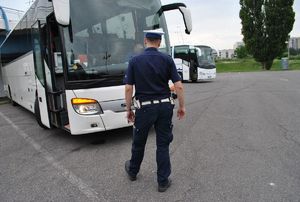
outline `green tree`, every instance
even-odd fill
[[[242,33],[244,37],[245,46],[249,53],[254,57],[256,61],[261,63],[263,69],[270,70],[272,66],[274,60],[277,56],[281,55],[284,50],[286,50],[286,42],[289,38],[289,34],[292,30],[295,19],[295,14],[292,7],[295,0],[240,0],[241,9],[240,11],[240,15],[242,26]]]
[[[235,53],[237,57],[237,58],[242,59],[247,57],[248,55],[248,53],[246,48],[243,44],[241,47],[240,45],[237,49],[236,47]]]

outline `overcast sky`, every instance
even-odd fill
[[[177,2],[185,3],[191,11],[193,23],[193,30],[190,36],[184,33],[184,26],[180,12],[170,11],[166,13],[167,22],[171,41],[171,44],[201,44],[208,45],[216,49],[232,49],[235,42],[242,41],[243,36],[241,34],[241,25],[239,15],[240,6],[239,4],[239,0],[215,0],[211,1],[203,0],[161,0],[163,4],[167,4]],[[21,10],[25,10],[28,8],[30,0],[0,0],[0,5]],[[294,10],[296,13],[294,27],[293,31],[291,32],[291,36],[295,36],[300,37],[300,0],[294,0]]]

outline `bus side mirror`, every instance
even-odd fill
[[[190,10],[185,7],[179,7],[180,12],[182,13],[185,25],[186,31],[185,29],[186,34],[190,34],[192,30],[192,21],[191,14]]]
[[[190,34],[192,30],[192,22],[190,10],[186,8],[186,5],[182,3],[172,3],[174,4],[170,4],[162,6],[158,12],[157,12],[159,16],[161,16],[163,12],[178,9],[182,13],[184,21],[185,27],[186,28],[185,31],[187,34]]]
[[[54,12],[56,20],[58,23],[65,26],[69,25],[70,19],[70,4],[69,0],[52,0],[53,5],[54,9]]]

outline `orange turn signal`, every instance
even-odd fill
[[[71,102],[72,102],[73,105],[89,104],[93,104],[97,103],[97,101],[93,99],[85,98],[72,98]]]

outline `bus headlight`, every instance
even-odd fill
[[[85,115],[91,115],[103,113],[103,112],[99,104],[96,100],[87,98],[73,98],[71,101],[72,105],[74,109],[78,114]]]

